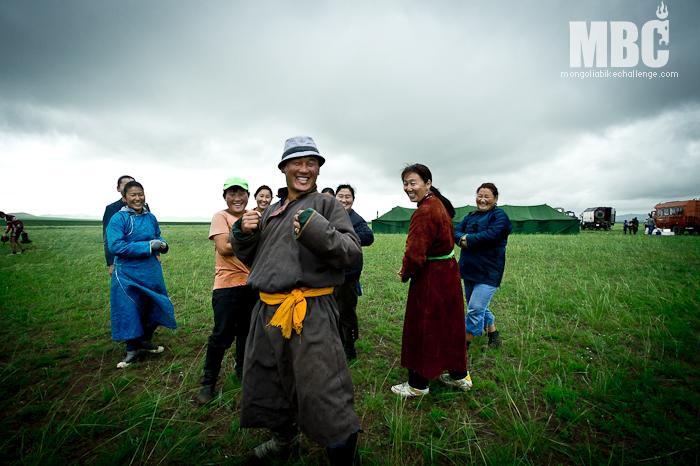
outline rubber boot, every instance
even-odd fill
[[[195,399],[201,406],[212,401],[216,395],[215,388],[221,365],[225,351],[225,349],[209,346],[208,345],[207,351],[202,379],[201,380],[201,387],[199,392]]]
[[[350,435],[344,444],[339,446],[330,446],[326,448],[327,455],[330,463],[333,466],[357,466],[361,464],[360,458],[357,446],[358,433],[357,432]]]
[[[496,329],[496,331],[489,333],[488,334],[488,346],[491,348],[498,348],[502,346],[502,341],[499,333]]]
[[[346,360],[349,362],[357,357],[357,356],[354,344],[355,339],[354,337],[352,328],[347,326],[340,325],[339,334],[345,355],[346,355]]]
[[[255,447],[248,456],[246,464],[269,464],[270,461],[290,459],[299,455],[300,438],[300,434],[296,425],[282,426],[276,430],[271,431],[271,438]]]
[[[349,341],[344,342],[344,350],[346,357],[347,361],[349,362],[357,358],[357,354],[355,349],[354,342],[351,338]]]

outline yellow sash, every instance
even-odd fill
[[[332,294],[334,289],[333,287],[327,287],[325,288],[297,288],[288,293],[271,293],[259,292],[260,298],[265,304],[272,305],[280,304],[271,319],[268,325],[281,327],[283,337],[289,339],[293,327],[297,334],[301,333],[307,308],[306,297],[315,297]]]

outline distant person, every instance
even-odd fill
[[[451,203],[432,184],[432,174],[426,165],[415,164],[405,167],[401,174],[404,191],[412,202],[417,203],[418,207],[411,217],[400,276],[402,282],[410,281],[403,329],[401,353],[401,366],[408,369],[408,381],[391,387],[392,392],[402,397],[413,397],[429,394],[429,380],[437,377],[445,384],[465,391],[471,389],[472,383],[467,367],[468,358],[464,328],[464,304],[458,265],[454,258],[454,231],[452,221],[455,211]]]
[[[256,301],[256,296],[247,284],[250,269],[236,257],[229,241],[229,234],[234,223],[245,213],[249,198],[248,185],[246,180],[233,176],[223,183],[223,197],[227,208],[213,215],[209,232],[209,239],[214,242],[215,256],[215,274],[212,295],[212,302],[214,326],[208,341],[207,350],[200,390],[195,400],[201,404],[206,404],[215,398],[215,389],[225,352],[236,339],[235,360],[235,374],[242,381],[246,340],[249,327],[251,310]]]
[[[172,329],[176,328],[174,309],[166,290],[159,255],[168,252],[169,246],[161,236],[160,228],[155,216],[146,210],[146,199],[142,184],[132,180],[126,183],[123,190],[123,201],[125,205],[111,218],[106,230],[107,245],[114,258],[110,298],[112,333],[113,341],[126,341],[126,354],[123,360],[117,364],[117,368],[125,368],[136,362],[143,353],[160,353],[164,351],[164,347],[151,342],[155,329],[160,325]]]
[[[358,298],[362,293],[359,281],[363,266],[362,258],[355,266],[345,271],[345,280],[343,284],[335,287],[334,293],[339,309],[339,331],[346,357],[349,361],[357,358],[354,343],[359,337],[359,328],[356,310]],[[373,233],[363,218],[352,209],[355,198],[354,188],[348,184],[340,184],[336,190],[336,198],[344,208],[348,214],[354,230],[360,241],[360,246],[370,246],[374,241]]]
[[[124,186],[129,182],[134,180],[134,178],[128,175],[123,175],[118,178],[117,187],[120,197],[118,200],[106,206],[102,221],[103,235],[103,240],[105,257],[110,276],[112,274],[113,270],[114,255],[108,250],[106,238],[106,229],[113,215],[117,212],[124,206],[123,193]]]
[[[4,219],[6,223],[5,233],[4,237],[9,237],[10,246],[12,255],[22,254],[24,250],[20,244],[19,240],[24,231],[24,226],[23,222],[13,215],[8,213],[0,212],[0,218]]]
[[[628,220],[625,219],[623,223],[623,233],[626,235],[628,231],[629,227],[629,225]]]
[[[253,449],[253,456],[259,460],[288,455],[299,446],[299,430],[325,448],[331,464],[352,464],[355,455],[360,422],[354,410],[353,386],[338,332],[338,309],[332,290],[343,283],[345,270],[355,265],[362,251],[348,215],[335,198],[318,193],[316,182],[325,159],[320,154],[313,139],[305,135],[287,139],[278,169],[285,175],[288,191],[283,199],[269,207],[262,215],[256,211],[248,211],[233,226],[231,244],[243,263],[252,264],[248,282],[260,297],[253,310],[246,348],[240,414],[242,427],[266,428],[272,430],[272,438]]]
[[[255,210],[261,213],[263,213],[270,204],[273,198],[272,189],[265,185],[261,185],[255,192],[254,197],[256,204]]]
[[[505,267],[507,239],[512,230],[512,225],[506,213],[497,206],[499,191],[493,183],[484,183],[476,190],[476,203],[477,209],[467,214],[457,227],[455,233],[455,240],[461,249],[459,264],[462,278],[464,282],[465,297],[467,304],[466,327],[467,348],[476,336],[480,336],[485,328],[488,335],[488,346],[494,348],[500,347],[502,342],[495,324],[495,318],[489,307],[492,298],[501,283]]]
[[[323,194],[327,194],[333,197],[335,197],[335,193],[333,189],[329,187],[325,187],[321,192]]]
[[[276,197],[280,199],[285,199],[288,195],[288,188],[286,187],[280,187],[277,192]]]
[[[651,214],[649,214],[647,220],[646,218],[645,224],[646,230],[648,235],[652,235],[653,231],[655,228],[655,222]]]
[[[639,221],[637,217],[634,217],[631,222],[631,232],[635,235],[637,234],[639,226]]]

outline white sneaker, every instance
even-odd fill
[[[421,389],[415,388],[410,386],[408,382],[404,382],[404,383],[392,386],[391,391],[396,394],[405,398],[428,395],[429,391],[429,388]]]
[[[472,379],[468,371],[467,374],[464,378],[456,380],[452,379],[448,373],[444,373],[440,375],[439,380],[445,384],[451,387],[459,389],[463,391],[468,391],[472,386]]]
[[[138,359],[138,351],[127,351],[125,357],[122,361],[117,364],[117,368],[121,369],[124,368],[128,367],[132,364],[136,362]]]
[[[162,345],[158,345],[151,342],[142,342],[141,347],[139,350],[145,352],[156,354],[164,352],[164,348]]]

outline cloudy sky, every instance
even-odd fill
[[[174,1],[65,1],[1,0],[0,11],[0,210],[46,215],[101,217],[105,205],[116,199],[116,177],[129,173],[144,184],[149,204],[160,219],[207,219],[224,205],[220,196],[223,180],[233,174],[248,178],[252,189],[265,182],[276,190],[285,181],[277,168],[285,138],[299,134],[312,135],[327,160],[319,178],[319,188],[349,181],[357,190],[356,210],[368,220],[396,205],[411,206],[402,190],[399,174],[405,163],[422,162],[432,169],[435,184],[457,205],[473,204],[475,187],[490,180],[501,189],[500,204],[547,204],[577,211],[596,205],[613,205],[620,212],[647,212],[659,201],[700,197],[700,1],[669,0],[670,60],[660,71],[677,73],[671,78],[564,78],[560,72],[579,71],[569,68],[569,21],[630,21],[641,31],[644,22],[655,19],[657,0],[492,2],[488,1],[426,1],[345,2],[303,0],[298,2]],[[641,63],[630,70],[650,71]]]

